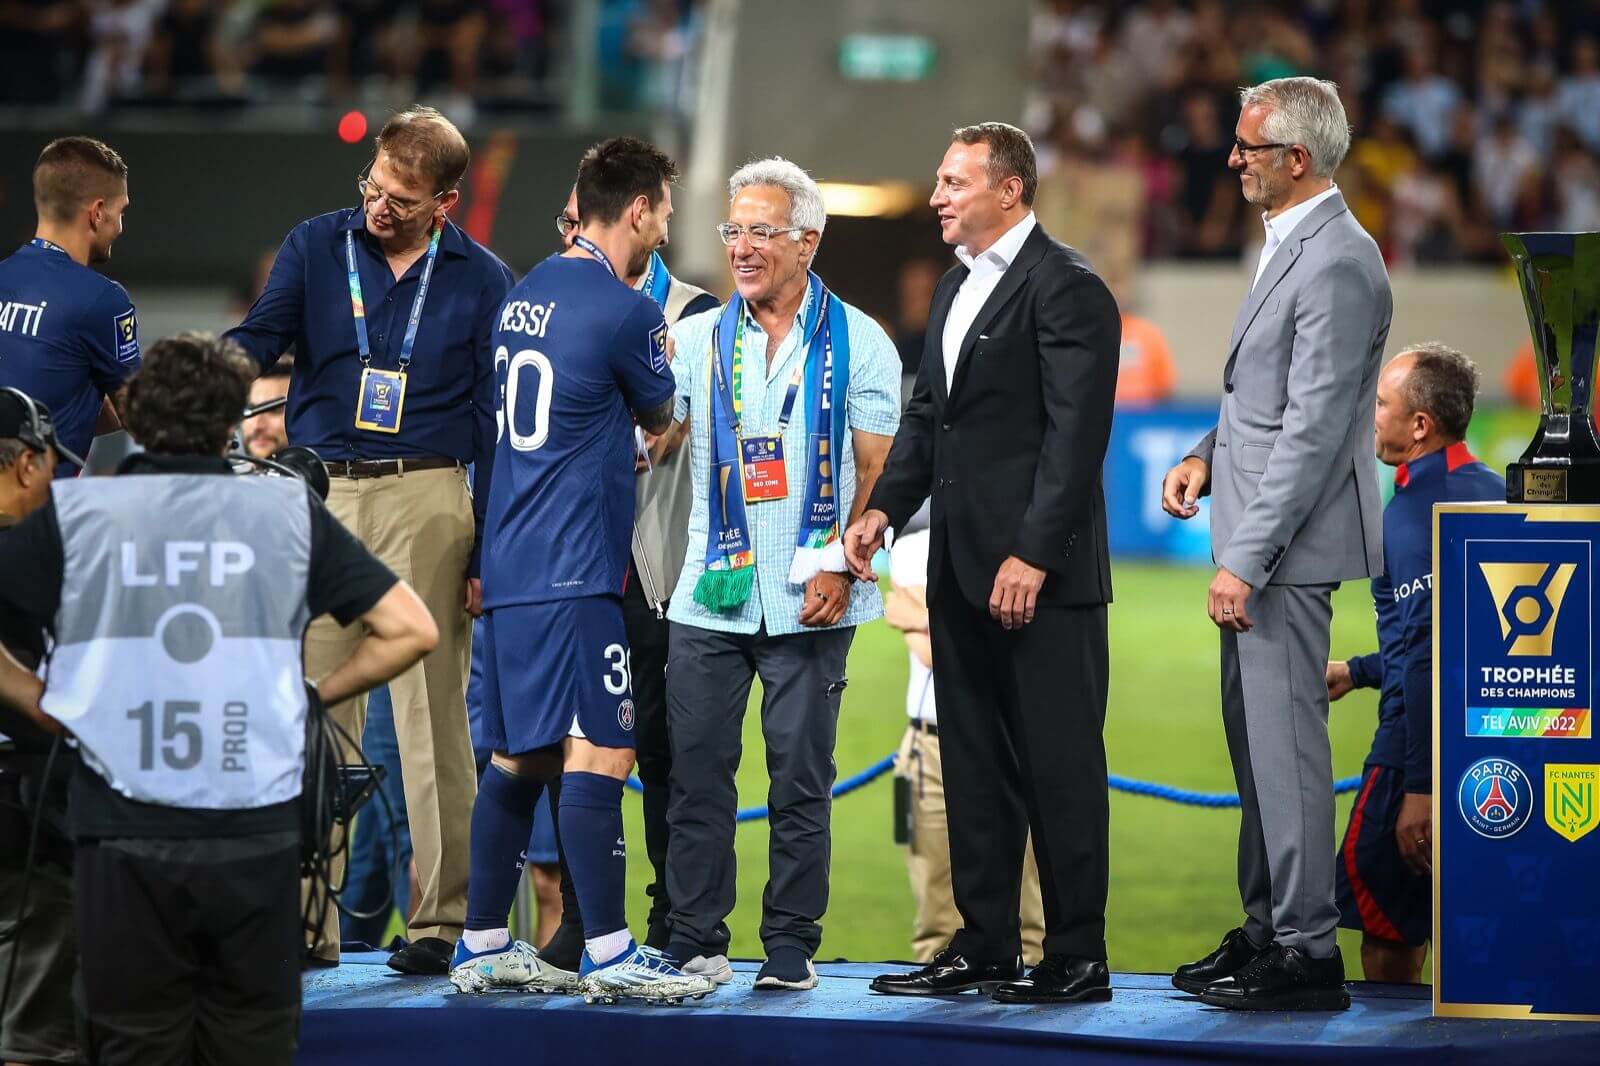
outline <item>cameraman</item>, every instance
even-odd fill
[[[67,758],[58,752],[46,778],[52,736],[0,703],[0,905],[0,1029],[0,1063],[82,1063],[75,1030],[72,990],[77,970],[77,942],[72,928],[71,846],[65,832]],[[59,443],[48,409],[17,389],[0,387],[0,543],[11,528],[47,502],[58,459],[81,468],[83,460]],[[28,669],[36,667],[46,651],[46,625],[18,611],[0,609],[0,645]],[[25,868],[34,817],[40,821],[31,879],[24,899]]]
[[[8,655],[0,655],[0,698],[49,731],[71,731],[83,760],[71,781],[69,823],[75,843],[76,915],[91,1057],[101,1063],[288,1063],[293,1056],[300,1001],[299,802],[304,770],[307,707],[300,647],[309,619],[327,612],[346,625],[360,618],[369,629],[350,657],[317,683],[323,702],[339,702],[387,680],[433,649],[438,631],[420,600],[337,523],[308,489],[294,478],[233,478],[222,454],[244,407],[252,368],[238,348],[202,333],[160,340],[126,389],[126,424],[147,452],[126,459],[115,478],[57,482],[47,503],[0,542],[0,610],[20,610],[48,620],[55,640],[43,682]]]

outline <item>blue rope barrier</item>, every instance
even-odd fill
[[[1240,797],[1235,793],[1210,793],[1187,790],[1159,783],[1147,782],[1111,774],[1108,779],[1111,788],[1128,793],[1180,804],[1210,808],[1240,807]],[[1360,785],[1362,778],[1358,775],[1334,781],[1334,794],[1355,791]]]
[[[1237,793],[1210,793],[1187,790],[1159,783],[1143,781],[1111,774],[1108,779],[1109,787],[1118,791],[1179,804],[1217,809],[1241,806]],[[831,795],[837,798],[859,789],[892,769],[895,757],[892,753],[865,769],[835,784]],[[765,806],[740,809],[736,813],[736,822],[758,821],[768,818],[769,809]],[[1334,784],[1334,794],[1356,791],[1363,779],[1357,775],[1337,780]],[[625,783],[628,789],[642,793],[642,783],[635,777],[629,777]]]

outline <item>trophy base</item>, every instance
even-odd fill
[[[1507,467],[1507,502],[1525,504],[1600,504],[1600,463],[1589,462],[1557,465],[1514,462]]]

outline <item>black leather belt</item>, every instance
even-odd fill
[[[914,731],[924,733],[936,738],[938,737],[938,729],[937,724],[919,719],[909,719],[910,728]]]
[[[326,461],[325,466],[330,477],[353,479],[373,478],[400,475],[409,472],[437,469],[457,468],[463,465],[458,460],[441,457],[374,460],[348,460]]]

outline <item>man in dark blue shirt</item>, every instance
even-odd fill
[[[1434,341],[1407,349],[1386,367],[1377,385],[1375,436],[1378,459],[1395,468],[1395,492],[1383,516],[1384,573],[1372,579],[1380,648],[1377,653],[1327,665],[1329,700],[1337,700],[1356,687],[1380,688],[1379,722],[1336,867],[1340,926],[1363,931],[1362,962],[1367,980],[1419,983],[1431,927],[1432,649],[1432,507],[1441,502],[1505,500],[1505,480],[1472,456],[1464,442],[1478,385],[1478,369],[1461,353]]]
[[[90,268],[108,261],[129,202],[126,164],[110,146],[86,137],[66,137],[51,142],[40,155],[32,176],[38,222],[35,238],[0,263],[0,386],[20,389],[50,409],[63,444],[79,455],[86,455],[96,432],[120,428],[108,399],[141,365],[135,310],[124,288]],[[61,462],[55,476],[75,476],[80,468],[75,463]]]
[[[480,610],[479,556],[496,433],[494,363],[489,335],[513,278],[505,265],[447,219],[471,155],[457,127],[429,107],[394,115],[377,136],[375,160],[359,182],[362,206],[315,217],[294,227],[279,252],[266,286],[241,325],[227,334],[267,369],[292,345],[296,364],[287,398],[288,443],[313,447],[327,463],[332,485],[327,505],[379,558],[410,579],[440,626],[439,648],[390,684],[421,893],[408,927],[412,943],[389,961],[404,973],[445,973],[465,915],[470,813],[477,785],[464,700],[470,648],[470,617]],[[306,666],[314,676],[347,657],[362,635],[321,618],[307,633]],[[359,699],[329,709],[353,736],[359,737],[366,703]],[[316,957],[331,964],[338,956],[337,921],[330,914],[316,948]],[[474,491],[469,493],[466,468],[475,462]]]

